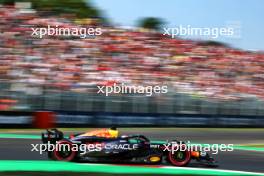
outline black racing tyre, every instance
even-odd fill
[[[75,160],[77,155],[77,151],[73,150],[73,143],[67,140],[63,140],[59,141],[56,145],[56,148],[55,149],[52,153],[52,159],[62,161],[71,161]]]
[[[174,151],[172,150],[168,152],[168,160],[172,165],[177,166],[185,166],[189,163],[191,159],[191,155],[190,151],[187,150],[187,148],[184,150],[178,150]]]

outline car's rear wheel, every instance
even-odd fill
[[[168,154],[168,159],[172,165],[179,166],[185,166],[190,162],[191,156],[190,152],[188,150],[180,151],[182,150],[178,150],[176,151],[170,151]]]
[[[77,152],[78,151],[73,150],[73,143],[69,141],[65,140],[63,140],[59,141],[56,145],[56,147],[54,151],[53,152],[53,159],[61,161],[72,161],[76,158]]]

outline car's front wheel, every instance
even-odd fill
[[[168,154],[168,159],[171,164],[177,166],[185,166],[190,162],[191,158],[191,156],[190,151],[186,150],[182,151],[178,150],[176,151],[170,151]]]

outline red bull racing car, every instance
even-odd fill
[[[217,166],[216,161],[205,152],[201,150],[200,151],[189,148],[182,142],[177,140],[168,142],[160,143],[151,142],[148,138],[143,135],[117,136],[117,132],[115,128],[111,128],[110,130],[102,130],[72,135],[68,137],[64,137],[64,133],[56,129],[47,130],[46,132],[42,133],[42,141],[44,146],[43,151],[47,152],[49,158],[54,160],[67,161],[103,162],[112,163],[132,163],[155,164],[168,163],[177,166],[186,166],[191,160],[195,160],[204,165],[215,167]]]

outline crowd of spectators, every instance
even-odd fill
[[[45,15],[45,13],[39,13],[31,9],[17,9],[12,6],[1,6],[0,11],[0,81],[11,83],[10,91],[21,91],[31,94],[42,94],[43,88],[53,90],[90,93],[96,85],[110,85],[114,83],[124,83],[128,85],[167,85],[170,93],[178,92],[209,99],[226,100],[238,100],[250,97],[264,100],[264,54],[260,52],[249,52],[225,46],[204,45],[197,41],[179,39],[172,39],[157,32],[135,29],[126,29],[115,26],[104,26],[96,22],[96,19],[79,20],[72,17]],[[32,35],[31,27],[47,27],[47,25],[94,27],[101,27],[103,32],[100,36],[86,38],[58,36],[46,36],[42,38]]]

